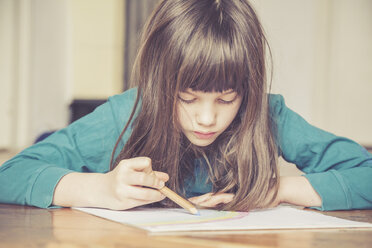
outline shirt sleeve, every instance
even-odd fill
[[[285,106],[284,98],[280,95],[271,95],[270,99],[271,113],[274,113],[274,118],[277,125],[277,140],[280,152],[283,158],[287,161],[296,164],[297,167],[304,172],[306,177],[322,199],[322,206],[317,209],[324,210],[369,209],[372,209],[372,155],[363,147],[350,139],[344,138],[322,130],[311,125],[300,116]]]
[[[78,120],[67,127],[56,132],[51,135],[44,140],[31,146],[3,164],[0,168],[0,203],[6,203],[28,205],[40,207],[44,208],[51,207],[55,187],[61,178],[65,175],[71,172],[96,172],[103,173],[108,171],[111,158],[112,151],[119,135],[130,115],[136,95],[136,90],[130,90],[120,95],[110,97],[107,102],[98,107],[95,111]],[[122,147],[129,135],[127,133],[119,146]]]

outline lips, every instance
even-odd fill
[[[214,136],[216,132],[200,132],[194,131],[195,136],[196,136],[200,139],[209,139]]]

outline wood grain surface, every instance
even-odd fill
[[[247,231],[238,233],[200,232],[182,234],[175,236],[152,236],[143,230],[110,221],[68,208],[56,209],[43,209],[14,205],[0,204],[0,247],[45,247],[50,248],[59,247],[63,248],[68,247],[76,248],[91,247],[148,247],[161,248],[174,247],[178,248],[203,247],[209,248],[222,247],[284,247],[288,248],[315,247],[355,247],[359,248],[366,247],[372,247],[372,229],[327,229]],[[339,211],[325,212],[325,214],[358,221],[364,221],[372,223],[372,210],[357,210],[353,211]]]

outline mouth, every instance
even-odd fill
[[[209,139],[215,135],[217,133],[215,132],[200,132],[194,131],[195,136],[199,138],[200,139]]]

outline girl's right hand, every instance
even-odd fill
[[[147,157],[137,157],[130,159],[122,160],[115,168],[115,169],[105,174],[104,175],[104,182],[107,186],[107,194],[106,203],[110,209],[123,210],[163,200],[166,197],[157,190],[164,187],[165,182],[169,180],[168,174],[162,172],[152,171],[151,159]]]

